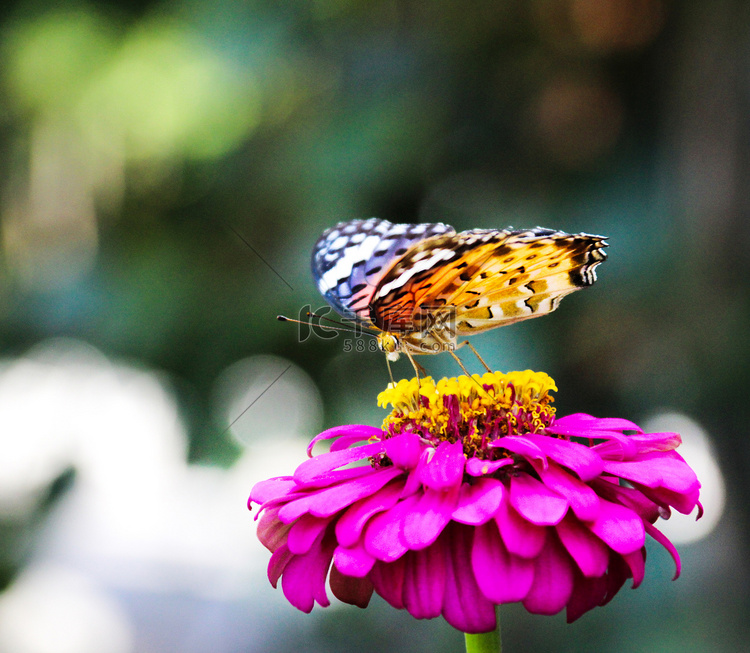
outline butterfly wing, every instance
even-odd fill
[[[561,232],[542,233],[538,229],[511,235],[506,242],[511,251],[491,254],[481,267],[481,271],[469,282],[458,288],[448,303],[455,307],[456,331],[457,335],[468,335],[534,317],[545,315],[555,310],[564,296],[579,289],[592,285],[596,280],[596,267],[606,259],[606,242],[603,237],[584,234],[571,235]]]
[[[426,332],[436,324],[444,325],[456,334],[466,335],[549,313],[555,309],[564,295],[591,284],[596,280],[595,267],[606,258],[604,238],[585,234],[572,235],[547,229],[539,228],[525,231],[497,230],[475,230],[434,238],[414,246],[389,269],[382,279],[372,300],[371,320],[381,329],[399,333]]]
[[[319,238],[313,250],[312,263],[313,276],[320,291],[328,303],[345,317],[367,324],[371,323],[369,304],[382,277],[395,261],[413,245],[435,236],[456,233],[453,228],[442,223],[395,224],[385,220],[372,218],[367,220],[354,220],[340,223],[327,231]]]

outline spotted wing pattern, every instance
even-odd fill
[[[330,305],[347,318],[370,324],[370,303],[380,280],[391,266],[416,243],[425,242],[436,236],[456,233],[452,227],[440,223],[428,224],[394,224],[386,220],[372,218],[367,220],[356,220],[340,223],[325,232],[315,244],[312,259],[312,272],[318,288]]]
[[[466,335],[549,313],[556,308],[563,296],[580,288],[593,284],[596,279],[595,267],[606,258],[604,237],[585,234],[570,235],[563,232],[537,228],[524,231],[498,230],[475,230],[438,236],[414,245],[390,267],[380,280],[376,291],[370,300],[372,324],[383,330],[403,334],[429,331],[434,325],[451,325],[451,336]]]

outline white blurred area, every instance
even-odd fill
[[[274,443],[299,433],[317,434],[321,429],[323,418],[322,399],[316,385],[302,369],[279,357],[268,355],[259,355],[236,362],[227,368],[215,383],[214,402],[220,418],[231,423],[231,432],[240,443],[247,445],[269,441]]]
[[[104,653],[266,650],[268,644],[252,623],[286,608],[279,592],[269,591],[265,571],[269,556],[255,538],[255,522],[245,505],[254,482],[291,471],[303,460],[310,435],[303,414],[320,421],[320,400],[315,386],[301,370],[280,359],[264,357],[238,362],[217,383],[217,397],[235,397],[223,404],[226,424],[233,420],[246,397],[262,391],[268,378],[275,379],[279,366],[287,372],[236,423],[237,429],[246,419],[253,436],[237,436],[251,445],[230,470],[187,464],[187,439],[174,399],[155,373],[110,361],[94,348],[73,339],[46,341],[21,358],[1,364],[0,377],[0,518],[19,519],[33,511],[53,480],[67,468],[75,468],[74,482],[44,522],[27,565],[0,599],[0,653]]]
[[[0,650],[15,653],[127,653],[133,650],[132,628],[122,608],[89,578],[66,567],[50,564],[40,564],[28,568],[9,593],[0,596]]]
[[[673,510],[669,520],[660,520],[656,525],[674,544],[685,544],[701,540],[710,534],[718,525],[724,513],[726,498],[726,488],[724,478],[716,458],[708,433],[696,422],[687,416],[676,412],[663,411],[645,421],[643,427],[646,432],[677,432],[682,436],[682,442],[677,451],[696,473],[701,483],[700,499],[704,509],[704,515],[696,522],[697,508],[689,515],[684,515]]]

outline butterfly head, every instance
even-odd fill
[[[377,339],[378,345],[381,351],[385,352],[388,359],[389,360],[394,362],[398,360],[400,356],[401,344],[400,340],[391,333],[383,332],[377,335]]]

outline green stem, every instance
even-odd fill
[[[466,653],[501,653],[502,649],[500,629],[500,614],[499,610],[500,606],[496,606],[497,626],[495,630],[487,633],[473,634],[465,633]]]

